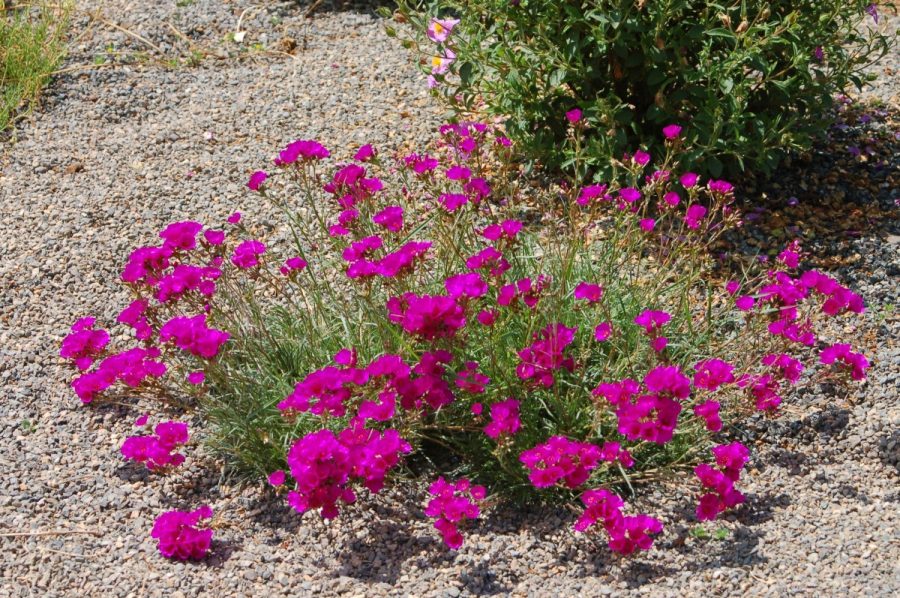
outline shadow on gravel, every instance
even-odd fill
[[[900,430],[895,430],[894,432],[881,438],[878,443],[878,455],[881,462],[885,465],[892,468],[900,474]]]
[[[455,555],[443,549],[439,539],[435,537],[418,537],[410,533],[402,517],[389,519],[381,519],[373,522],[367,526],[365,536],[353,540],[337,555],[341,565],[332,572],[334,577],[346,576],[369,582],[395,584],[399,579],[402,567],[406,561],[418,555],[417,564],[424,571],[435,571],[451,565]]]
[[[239,551],[242,548],[243,544],[236,542],[226,542],[213,539],[211,546],[209,556],[201,561],[195,563],[196,566],[211,569],[221,569],[234,553]]]

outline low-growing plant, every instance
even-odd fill
[[[814,138],[825,131],[834,95],[854,85],[860,89],[868,78],[862,69],[888,52],[894,40],[861,23],[862,19],[878,19],[877,5],[867,0],[761,0],[718,2],[705,0],[562,2],[555,0],[400,0],[397,18],[412,27],[388,28],[390,34],[404,34],[404,43],[421,56],[432,87],[462,119],[481,112],[504,118],[508,134],[530,157],[551,168],[573,168],[575,154],[559,151],[568,126],[561,114],[574,104],[581,108],[590,127],[580,155],[584,165],[604,178],[610,173],[609,160],[636,146],[659,152],[657,131],[670,121],[688,124],[692,150],[681,155],[683,165],[717,177],[727,170],[772,171],[786,151],[809,149]]]
[[[21,110],[32,106],[65,53],[64,37],[73,4],[67,0],[58,2],[34,1],[17,2],[8,8],[0,6],[0,132],[4,131]]]
[[[277,154],[275,172],[255,171],[247,186],[282,211],[293,241],[289,254],[274,259],[271,248],[251,236],[238,212],[220,229],[189,221],[173,223],[159,233],[163,243],[139,248],[130,255],[121,276],[135,296],[116,321],[133,329],[138,346],[113,353],[108,334],[90,318],[77,321],[60,352],[81,371],[72,384],[84,404],[112,399],[123,389],[161,401],[160,407],[197,409],[208,445],[235,471],[269,480],[296,510],[334,518],[364,490],[377,494],[395,473],[439,478],[430,485],[426,512],[450,547],[460,547],[463,527],[496,501],[584,503],[575,530],[605,529],[612,550],[626,554],[649,547],[663,525],[650,515],[627,515],[621,491],[711,458],[694,469],[702,490],[696,517],[707,521],[745,500],[734,485],[751,454],[740,442],[725,442],[734,425],[755,412],[777,415],[782,395],[804,375],[804,360],[818,346],[825,376],[862,379],[869,362],[849,346],[816,337],[814,320],[864,310],[861,298],[817,270],[799,273],[800,248],[793,242],[767,271],[746,263],[743,275],[728,277],[709,249],[724,232],[740,224],[728,182],[670,170],[685,149],[679,127],[665,127],[665,152],[655,160],[642,150],[616,163],[610,183],[542,188],[526,183],[507,137],[483,123],[444,125],[436,152],[384,158],[367,144],[348,162],[328,166],[329,150],[314,140],[296,140]],[[162,474],[181,465],[188,427],[164,421],[121,447],[124,456]],[[566,143],[583,148],[584,122],[573,109]]]

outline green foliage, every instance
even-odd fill
[[[814,137],[824,131],[833,97],[853,86],[861,88],[867,80],[861,69],[889,51],[893,41],[862,22],[869,0],[751,0],[714,2],[707,0],[601,0],[594,2],[547,0],[434,0],[427,2],[400,0],[399,19],[411,24],[414,37],[403,41],[428,58],[423,67],[429,71],[436,44],[424,35],[432,17],[461,19],[447,44],[458,56],[448,75],[437,75],[437,92],[460,115],[482,112],[505,118],[507,132],[535,160],[551,168],[569,167],[572,156],[559,148],[566,135],[565,111],[580,106],[592,128],[584,149],[591,171],[607,177],[610,159],[633,147],[655,148],[661,127],[675,122],[688,128],[693,151],[683,157],[684,165],[715,176],[744,169],[768,172],[774,169],[786,151],[808,149]]]
[[[22,108],[31,108],[38,98],[41,90],[64,55],[65,47],[63,38],[71,11],[71,3],[65,2],[56,5],[44,2],[26,2],[9,9],[0,9],[0,131],[5,130]]]

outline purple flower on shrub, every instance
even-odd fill
[[[647,153],[641,150],[637,150],[634,154],[632,158],[633,162],[638,165],[642,166],[646,166],[650,162],[651,158],[650,154]]]
[[[689,229],[695,230],[699,228],[700,222],[706,214],[708,210],[703,206],[698,204],[694,204],[689,206],[684,217],[684,221]]]
[[[212,529],[202,529],[197,526],[201,519],[208,519],[212,517],[213,513],[211,508],[205,505],[192,512],[172,511],[166,512],[156,518],[150,536],[158,540],[158,550],[164,557],[179,560],[198,560],[203,558],[209,550],[213,534]]]
[[[196,246],[196,236],[203,227],[201,223],[192,221],[170,223],[164,230],[159,233],[159,236],[164,239],[163,247],[178,250],[193,250]]]
[[[665,126],[662,130],[665,139],[670,140],[674,140],[678,138],[682,130],[682,127],[676,124],[672,124]]]
[[[871,16],[876,25],[879,21],[879,16],[876,3],[870,3],[865,9],[866,13]]]
[[[250,190],[259,191],[268,177],[268,174],[264,171],[260,170],[254,172],[250,177],[247,186]]]
[[[286,478],[286,474],[284,470],[276,470],[268,475],[267,478],[268,483],[273,486],[276,487],[282,486],[285,482]]]
[[[257,240],[246,240],[236,247],[231,258],[232,263],[239,268],[244,269],[251,268],[259,264],[258,256],[264,254],[266,250],[266,246],[261,242]]]
[[[520,429],[521,425],[519,418],[519,401],[511,399],[490,405],[490,413],[491,421],[485,426],[484,431],[486,435],[495,440],[504,435],[512,436]]]
[[[594,328],[594,337],[598,342],[602,342],[608,340],[612,333],[612,326],[610,322],[603,322]]]
[[[679,177],[679,181],[684,187],[689,189],[693,187],[697,184],[699,177],[696,173],[690,172],[686,172]]]
[[[458,19],[432,19],[427,29],[426,33],[429,39],[436,43],[441,43],[446,42],[452,32],[453,28],[461,21]]]
[[[574,108],[566,112],[566,118],[570,124],[577,124],[581,120],[583,112],[578,108]]]
[[[371,144],[367,144],[362,146],[361,146],[354,156],[354,160],[365,162],[370,160],[375,156],[377,152]]]
[[[633,203],[637,201],[641,198],[641,194],[639,190],[635,188],[631,187],[627,187],[620,190],[619,193],[620,198],[629,203]]]

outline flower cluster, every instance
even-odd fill
[[[467,520],[473,520],[478,518],[480,514],[479,504],[483,501],[487,493],[483,486],[473,485],[466,478],[461,478],[454,483],[447,482],[443,477],[440,477],[428,487],[429,494],[434,497],[429,500],[425,510],[425,515],[436,519],[434,526],[440,533],[446,545],[453,550],[457,550],[463,545],[463,537],[459,530],[459,526]]]
[[[121,447],[121,453],[126,459],[145,464],[150,470],[160,470],[177,467],[186,460],[183,454],[172,452],[189,441],[188,424],[180,422],[168,421],[160,423],[155,426],[153,435],[145,436],[131,436],[126,439]]]
[[[565,349],[573,342],[577,328],[570,328],[561,323],[549,324],[542,332],[534,334],[535,341],[529,346],[518,352],[518,356],[521,362],[516,369],[517,376],[522,380],[533,381],[546,388],[552,387],[555,381],[554,373],[561,369],[571,372],[575,367],[574,359],[565,355]]]
[[[202,519],[210,519],[213,514],[211,507],[204,505],[194,511],[188,512],[174,510],[166,512],[157,517],[151,532],[151,537],[158,539],[158,550],[164,557],[179,560],[199,560],[205,557],[210,548],[214,530],[200,528],[198,525]]]
[[[553,436],[544,443],[522,452],[518,458],[529,471],[529,479],[536,488],[546,488],[559,484],[562,480],[567,488],[576,488],[586,482],[590,474],[601,462],[601,449],[590,443],[574,441],[562,436]]]
[[[715,519],[720,513],[745,501],[744,495],[734,488],[734,482],[738,481],[741,471],[749,459],[749,450],[738,441],[730,444],[714,446],[712,450],[718,469],[709,464],[703,463],[694,468],[695,474],[700,480],[703,488],[710,490],[701,496],[696,511],[698,519],[702,521]]]
[[[584,491],[581,498],[586,508],[573,527],[576,531],[585,532],[598,523],[602,526],[609,536],[608,546],[612,551],[626,556],[638,550],[649,550],[653,543],[653,536],[662,532],[663,528],[662,523],[656,519],[647,515],[626,516],[621,512],[625,505],[620,497],[605,489],[601,488]]]
[[[296,489],[287,493],[287,503],[300,513],[320,509],[322,518],[330,519],[339,515],[338,503],[353,504],[357,495],[350,486],[351,481],[358,480],[372,492],[379,492],[383,486],[386,473],[398,463],[401,454],[408,453],[411,449],[410,445],[400,437],[398,431],[391,429],[381,432],[364,429],[362,421],[358,420],[337,435],[332,430],[324,429],[307,435],[297,440],[288,451],[287,460],[291,475],[296,483]]]

